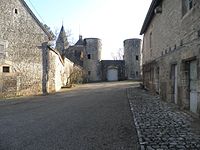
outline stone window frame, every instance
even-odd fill
[[[13,67],[13,62],[5,60],[4,60],[2,64],[0,66],[0,73],[4,74],[5,72],[7,74],[14,73],[13,70],[14,72]],[[6,68],[10,68],[8,69],[9,71],[9,72],[4,70],[4,66]]]
[[[2,40],[0,38],[0,45],[3,45],[3,49],[1,53],[0,51],[0,55],[1,55],[5,56],[6,54],[6,50],[8,46],[8,41]]]
[[[20,11],[19,12],[19,8],[15,7],[13,7],[12,12],[13,10],[13,15],[19,15]]]
[[[11,70],[10,66],[5,65],[3,66],[2,67],[2,73],[10,73],[11,71]]]
[[[18,14],[18,9],[16,7],[14,10],[15,15],[16,14]]]

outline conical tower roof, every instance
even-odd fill
[[[65,26],[62,26],[58,37],[56,43],[56,49],[62,54],[64,54],[64,51],[69,47],[69,43],[67,37],[64,27]]]

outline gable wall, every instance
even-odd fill
[[[48,37],[36,22],[19,0],[1,0],[0,7],[0,43],[3,42],[5,46],[5,50],[3,54],[1,54],[0,60],[0,67],[7,65],[11,67],[11,73],[15,75],[16,78],[18,78],[18,90],[21,91],[16,94],[18,95],[26,95],[42,93],[42,82],[43,70],[46,66],[44,60],[46,53],[42,48],[42,43],[48,41]],[[2,73],[2,69],[0,69],[2,76],[7,75]],[[17,9],[17,14],[15,13],[15,9]],[[8,64],[5,62],[11,62]]]

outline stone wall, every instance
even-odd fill
[[[176,46],[180,45],[180,36],[181,28],[180,28],[182,20],[181,0],[176,0],[172,1],[168,0],[162,0],[164,1],[160,4],[162,8],[162,13],[159,13],[155,14],[152,20],[148,26],[147,30],[144,35],[143,50],[143,63],[146,63],[151,61],[163,55],[161,54],[168,52],[170,49],[173,50],[176,44]]]
[[[101,75],[102,81],[108,81],[107,77],[107,73],[110,66],[111,67],[117,68],[118,72],[118,79],[119,81],[127,79],[125,77],[125,61],[123,60],[102,60],[101,63]]]
[[[193,8],[183,15],[182,12],[182,0],[163,0],[160,5],[162,8],[162,13],[155,14],[148,27],[144,34],[143,51],[143,80],[146,87],[152,90],[156,91],[161,94],[162,99],[171,102],[175,103],[174,98],[174,86],[172,75],[172,66],[177,64],[177,75],[178,97],[177,104],[185,109],[189,109],[190,105],[189,91],[189,69],[187,66],[192,60],[196,60],[197,64],[197,75],[198,77],[196,83],[198,84],[197,88],[198,98],[198,107],[197,114],[200,114],[200,91],[199,87],[200,83],[199,77],[200,73],[200,65],[199,61],[200,55],[200,23],[199,25],[200,17],[200,1],[194,0]],[[156,90],[157,86],[159,88]]]
[[[74,67],[74,63],[69,60],[66,58],[63,59],[60,55],[58,51],[54,50],[50,50],[49,53],[49,62],[48,77],[47,84],[48,92],[55,92],[60,90],[61,88],[62,87],[66,85],[68,81],[67,82],[68,78],[73,71]]]
[[[65,51],[65,57],[69,59],[71,61],[80,66],[83,66],[83,52],[85,52],[85,48],[84,45],[74,45],[72,46],[71,46],[67,49]]]
[[[0,17],[0,79],[0,97],[6,97],[26,95],[36,95],[50,92],[54,92],[60,90],[62,86],[66,85],[69,76],[74,67],[74,63],[63,57],[59,54],[57,50],[49,48],[48,43],[51,37],[34,15],[23,0],[1,0],[0,7],[1,14]]]
[[[45,54],[42,48],[42,44],[48,41],[49,37],[40,26],[39,24],[31,14],[27,7],[26,8],[21,0],[1,0],[0,7],[1,14],[0,17],[0,45],[3,45],[3,49],[1,49],[0,66],[1,68],[5,66],[10,67],[10,72],[6,73],[0,72],[4,76],[14,76],[11,78],[19,78],[20,80],[19,87],[19,91],[16,95],[30,95],[38,93],[42,93],[42,84],[43,77],[42,79],[43,69],[44,65],[43,60]],[[10,62],[9,64],[5,62]]]
[[[0,97],[7,97],[16,96],[18,91],[19,85],[18,85],[20,82],[19,77],[15,74],[2,74],[0,77]]]

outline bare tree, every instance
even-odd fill
[[[112,52],[111,55],[114,61],[115,60],[123,60],[124,53],[124,49],[123,48],[119,48],[116,53]]]
[[[75,44],[75,40],[73,36],[72,31],[71,29],[67,29],[66,31],[66,35],[69,43],[69,45],[74,45]]]
[[[75,40],[73,36],[72,31],[71,29],[67,29],[66,31],[66,35],[69,43],[69,45],[74,45],[75,44]],[[54,35],[56,36],[56,40],[58,38],[60,30],[59,28],[55,27],[54,30]]]
[[[67,85],[71,85],[70,86],[73,84],[78,84],[83,83],[85,78],[86,74],[84,70],[78,66],[74,66],[74,67],[70,69],[70,74],[68,78],[67,79]]]

